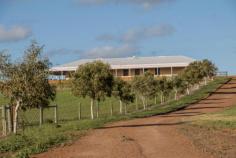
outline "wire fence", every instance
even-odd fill
[[[57,112],[58,106],[54,105],[55,106],[50,106],[46,108],[37,108],[26,110],[19,110],[18,115],[18,127],[17,125],[18,130],[23,130],[28,127],[34,126],[38,126],[43,124],[44,123],[58,123],[58,114]],[[4,136],[12,132],[13,130],[13,112],[14,114],[12,107],[10,107],[5,105],[0,107],[0,132],[0,137],[3,136]]]
[[[28,127],[37,126],[44,124],[59,123],[69,121],[87,119],[91,119],[91,113],[90,108],[91,98],[82,98],[76,97],[72,95],[70,89],[62,89],[58,91],[56,100],[52,102],[48,108],[39,109],[41,108],[36,108],[24,110],[19,110],[18,125],[18,129],[23,130]],[[120,110],[120,103],[118,99],[114,97],[109,97],[104,100],[97,102],[96,100],[93,107],[94,109],[94,118],[101,118],[114,116],[121,115]],[[141,99],[137,97],[133,103],[127,104],[123,103],[122,115],[126,113],[124,112],[131,113],[143,109],[143,104]],[[159,96],[155,97],[149,98],[147,100],[148,107],[155,105],[160,105],[160,100]],[[4,115],[6,115],[5,119],[7,124],[6,127],[9,132],[12,127],[9,127],[9,123],[13,120],[9,120],[10,116],[6,110]],[[0,123],[0,130],[4,135],[3,128],[4,128],[2,116],[3,116],[3,111],[0,106],[0,116],[2,121]],[[167,100],[175,98],[172,93]]]

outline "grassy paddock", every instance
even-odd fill
[[[192,121],[184,126],[181,130],[185,135],[192,139],[194,145],[201,150],[206,152],[216,157],[233,158],[235,158],[236,152],[236,137],[235,133],[236,127],[236,105],[233,106],[222,111],[203,115],[194,117]]]
[[[26,157],[30,154],[38,153],[46,151],[49,148],[56,145],[76,139],[85,133],[88,129],[101,127],[106,123],[120,120],[136,118],[141,117],[146,117],[155,115],[162,114],[178,110],[187,106],[192,103],[196,102],[208,96],[212,92],[216,90],[220,85],[228,80],[227,78],[217,78],[206,86],[204,86],[200,89],[196,91],[191,95],[183,97],[177,101],[172,101],[165,105],[153,105],[146,111],[141,110],[137,112],[130,113],[126,116],[118,115],[111,117],[107,115],[99,119],[92,120],[86,119],[80,121],[71,119],[69,116],[71,111],[65,111],[69,109],[76,111],[78,102],[82,102],[81,100],[72,96],[69,91],[63,91],[58,94],[56,102],[61,105],[65,106],[63,111],[63,107],[58,108],[62,110],[59,114],[61,118],[64,112],[64,117],[68,116],[71,121],[61,121],[59,125],[45,124],[41,127],[34,126],[30,128],[27,128],[22,132],[17,135],[12,135],[0,140],[0,153],[15,153],[14,156],[19,157]],[[110,102],[111,101],[107,100],[101,106],[101,112],[102,110],[103,107],[105,111]],[[89,101],[85,99],[83,103],[85,105]],[[116,106],[115,104],[114,107],[117,106],[116,112],[118,109],[118,101]],[[132,105],[129,106],[131,109]],[[73,105],[75,106],[73,110]]]
[[[222,129],[236,129],[236,105],[233,106],[223,111],[209,114],[202,115],[201,117],[196,117],[193,122],[192,125],[194,125],[207,128],[217,129],[221,130]]]

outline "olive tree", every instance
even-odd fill
[[[201,82],[204,76],[204,74],[201,67],[202,67],[201,62],[202,61],[195,61],[191,63],[187,66],[182,74],[182,76],[185,82],[187,89],[187,93],[189,96],[191,88],[195,85],[197,85],[199,87],[200,80]]]
[[[123,102],[125,105],[125,114],[127,113],[127,109],[126,106],[129,102],[130,103],[134,101],[134,94],[132,92],[131,85],[127,82],[119,78],[116,78],[114,84],[113,94],[115,97],[119,99],[120,105],[120,114],[122,114],[123,110]]]
[[[173,84],[171,80],[172,79],[169,79],[165,77],[161,77],[161,78],[157,80],[157,87],[158,91],[157,91],[160,95],[161,103],[162,105],[165,101],[165,98],[169,95],[173,88]]]
[[[153,74],[147,72],[143,75],[139,76],[135,76],[135,77],[132,82],[132,87],[136,94],[138,94],[141,99],[143,103],[143,108],[146,109],[147,105],[147,98],[149,98],[155,96],[156,90],[156,81]]]
[[[18,113],[19,109],[26,110],[30,108],[41,107],[45,107],[49,105],[50,101],[55,99],[56,92],[54,87],[49,84],[48,80],[50,63],[48,59],[41,57],[43,47],[39,46],[36,42],[32,42],[32,43],[26,51],[24,56],[22,60],[17,62],[12,63],[10,60],[10,56],[3,53],[0,56],[0,67],[2,75],[5,77],[5,80],[0,81],[0,89],[3,94],[10,99],[10,104],[13,110],[13,132],[17,134],[18,118]]]
[[[91,103],[90,107],[91,111],[91,119],[94,119],[93,111],[94,101],[97,100],[97,101],[104,100],[106,96],[111,96],[113,87],[113,76],[110,70],[110,66],[100,61],[96,61],[88,63],[79,66],[74,75],[72,81],[72,91],[75,96],[80,96],[85,97],[87,96],[91,98]]]
[[[173,89],[175,94],[174,97],[176,101],[178,98],[179,93],[184,93],[186,88],[186,86],[183,79],[181,75],[180,74],[178,75],[173,77],[172,80]]]
[[[201,61],[201,70],[203,74],[205,83],[206,86],[207,82],[207,79],[209,79],[216,75],[217,68],[214,63],[213,63],[209,60],[207,59],[205,59]]]

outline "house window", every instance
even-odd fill
[[[123,72],[123,76],[129,76],[129,70],[128,69],[124,69]]]
[[[135,69],[135,75],[140,75],[140,69]]]

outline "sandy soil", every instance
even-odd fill
[[[187,120],[193,116],[200,115],[205,113],[218,111],[236,102],[236,79],[234,79],[224,85],[207,98],[182,110],[165,115],[156,116],[148,118],[137,119],[126,121],[122,121],[111,124],[99,129],[93,130],[87,135],[83,137],[69,146],[61,147],[49,150],[49,151],[32,157],[40,158],[112,158],[191,158],[209,158],[214,157],[202,151],[195,147],[191,139],[178,130],[185,122]]]

